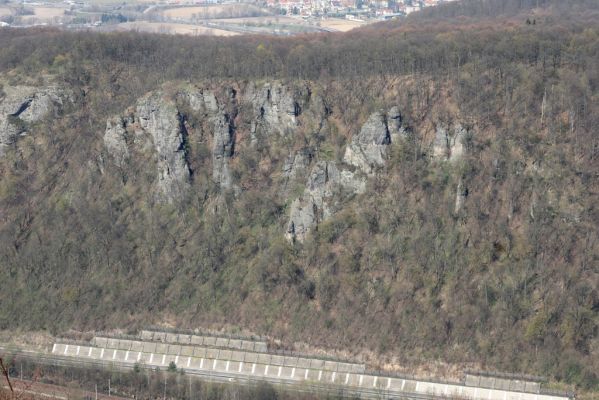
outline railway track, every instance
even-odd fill
[[[254,385],[263,381],[285,389],[303,393],[318,393],[336,395],[343,397],[359,397],[365,399],[393,399],[416,400],[429,400],[438,399],[438,396],[428,395],[417,393],[395,392],[390,390],[374,388],[354,388],[331,384],[319,384],[300,382],[291,379],[268,377],[254,378],[237,374],[215,371],[184,370],[186,375],[205,381],[229,384]],[[56,355],[49,355],[32,351],[0,347],[0,354],[21,358],[39,364],[66,367],[116,369],[123,371],[133,370],[134,366],[130,363],[112,361],[77,359]],[[141,363],[140,368],[151,371],[158,369],[166,372],[168,367],[145,366]]]

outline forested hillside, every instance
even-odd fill
[[[453,4],[401,22],[389,22],[347,33],[293,37],[197,38],[130,33],[98,34],[41,29],[0,31],[0,330],[134,329],[148,324],[239,329],[316,346],[379,354],[381,361],[415,367],[439,361],[482,368],[545,375],[585,390],[599,390],[599,201],[599,63],[599,22],[597,1],[480,1]]]

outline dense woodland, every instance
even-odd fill
[[[128,328],[167,321],[185,328],[234,326],[281,338],[288,343],[301,340],[320,347],[366,349],[385,356],[392,355],[403,365],[416,366],[437,360],[490,369],[546,375],[582,390],[599,390],[599,196],[599,61],[599,4],[595,1],[478,1],[446,5],[400,22],[387,22],[347,33],[284,37],[197,38],[126,33],[101,34],[44,29],[0,30],[0,69],[3,85],[52,81],[72,89],[78,100],[65,115],[33,127],[36,136],[23,138],[0,161],[0,328],[63,330]],[[107,156],[101,144],[107,118],[135,103],[135,99],[169,81],[192,82],[211,87],[270,79],[311,81],[316,85],[342,128],[297,136],[292,143],[274,142],[266,146],[237,152],[234,176],[243,193],[222,192],[209,181],[208,156],[199,149],[193,193],[176,205],[160,205],[146,199],[144,164],[131,164],[126,183],[118,173],[100,173],[97,160]],[[289,203],[276,189],[276,175],[289,149],[309,142],[321,157],[338,157],[350,136],[373,110],[399,104],[406,126],[424,130],[431,120],[460,118],[471,122],[478,132],[469,139],[467,156],[457,165],[439,164],[428,157],[417,137],[394,147],[388,165],[369,181],[367,194],[347,199],[341,211],[320,226],[304,243],[289,243],[283,238]],[[454,212],[457,182],[467,188],[464,208]]]

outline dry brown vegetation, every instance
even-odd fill
[[[530,11],[463,25],[463,19],[437,16],[399,26],[389,23],[333,35],[308,35],[287,39],[267,37],[193,38],[124,33],[101,35],[44,30],[0,31],[0,70],[6,83],[33,82],[48,76],[77,93],[77,105],[63,115],[31,127],[32,134],[19,140],[0,162],[0,328],[49,329],[53,331],[121,327],[132,328],[165,320],[182,327],[237,325],[291,342],[304,341],[313,346],[369,351],[416,370],[428,362],[478,363],[484,368],[549,375],[556,380],[590,390],[599,389],[597,346],[599,324],[598,215],[599,127],[599,29],[592,1],[586,12],[551,14],[526,24]],[[148,91],[192,83],[221,92],[225,86],[241,90],[250,82],[279,79],[292,86],[305,79],[333,113],[324,126],[303,118],[296,134],[286,140],[274,138],[262,146],[237,145],[232,165],[240,194],[222,192],[211,182],[208,140],[203,141],[201,117],[189,116],[195,170],[191,194],[174,206],[155,205],[148,191],[155,179],[145,163],[133,160],[127,166],[127,181],[107,160],[102,140],[107,118],[122,112]],[[337,160],[348,140],[373,111],[399,105],[405,124],[413,134],[393,148],[386,167],[370,180],[367,195],[342,199],[340,211],[300,244],[289,244],[283,237],[290,201],[278,192],[281,167],[290,151],[309,145],[319,157]],[[434,124],[456,121],[470,124],[474,133],[467,141],[467,156],[458,164],[438,163],[430,157],[429,143]],[[250,137],[249,106],[241,104],[236,127],[239,139]],[[456,189],[459,181],[468,189],[463,208],[455,212]],[[507,5],[528,4],[524,1],[485,1],[501,14]]]

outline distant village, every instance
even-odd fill
[[[281,14],[292,15],[298,15],[306,17],[314,17],[328,15],[343,16],[348,19],[358,20],[365,18],[391,19],[395,17],[404,16],[427,7],[435,6],[441,3],[455,1],[457,0],[265,0],[268,7],[280,10]]]
[[[331,32],[346,31],[369,23],[401,17],[424,8],[455,0],[256,0],[247,2],[236,0],[125,0],[114,2],[98,2],[78,0],[0,0],[0,27],[21,27],[47,25],[60,26],[67,29],[126,30],[197,35],[269,34],[284,35],[312,32]]]

